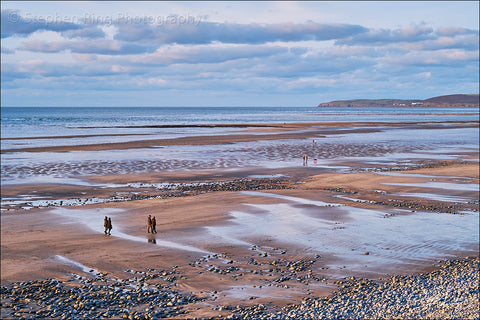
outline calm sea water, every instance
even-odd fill
[[[206,107],[171,107],[146,108],[144,107],[126,108],[58,108],[42,107],[44,108],[1,108],[1,130],[2,138],[44,136],[115,133],[147,133],[140,128],[131,129],[113,128],[117,126],[131,126],[209,124],[255,123],[341,121],[385,121],[389,122],[410,121],[447,121],[478,120],[478,109],[470,108],[414,108],[410,107],[396,108],[328,108],[306,107]]]
[[[237,108],[225,107],[199,108],[1,108],[1,149],[11,151],[1,154],[1,183],[50,182],[54,178],[66,183],[65,179],[76,176],[200,169],[248,167],[261,167],[276,168],[301,165],[300,155],[311,148],[312,137],[317,137],[315,132],[309,139],[256,141],[221,145],[176,145],[138,149],[59,152],[24,152],[24,148],[99,144],[206,135],[223,135],[245,129],[226,127],[188,127],[188,125],[213,124],[315,122],[352,122],[351,128],[359,121],[372,122],[391,122],[412,121],[427,122],[444,121],[446,128],[424,129],[420,127],[382,126],[379,131],[343,135],[341,127],[337,134],[326,136],[319,140],[321,154],[311,155],[320,158],[318,165],[333,165],[345,157],[352,157],[368,163],[402,163],[416,159],[454,159],[457,152],[478,151],[479,128],[451,128],[445,121],[478,121],[478,108],[304,108],[281,107]],[[187,125],[183,127],[168,128],[155,127],[163,125]]]

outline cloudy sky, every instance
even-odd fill
[[[362,98],[407,98],[422,99],[445,94],[479,92],[479,1],[411,1],[359,2],[355,1],[281,2],[96,2],[92,1],[66,2],[1,2],[1,106],[312,106],[332,100]]]

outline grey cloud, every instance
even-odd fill
[[[359,25],[339,24],[321,24],[313,22],[309,22],[302,24],[285,23],[271,24],[246,24],[202,22],[196,25],[194,24],[175,24],[153,25],[131,24],[118,24],[118,32],[116,39],[128,41],[135,41],[148,40],[164,44],[176,43],[181,44],[206,44],[215,42],[230,43],[241,43],[258,44],[268,42],[281,41],[288,42],[292,41],[315,40],[326,40],[339,39],[354,35],[361,34],[369,30]]]
[[[21,16],[18,11],[10,10],[1,10],[1,38],[5,38],[10,37],[15,35],[26,36],[36,31],[41,30],[59,31],[74,30],[81,29],[80,25],[68,22],[56,21],[50,21],[39,19],[26,19]]]
[[[371,29],[367,32],[351,36],[344,39],[340,39],[335,42],[336,45],[377,45],[404,42],[416,42],[418,41],[435,39],[438,37],[432,28],[426,27],[410,27],[406,28],[393,30],[387,29]]]
[[[15,50],[2,46],[1,49],[1,53],[4,54],[10,54],[15,52]]]
[[[156,37],[153,31],[154,27],[144,24],[117,24],[118,33],[115,35],[115,39],[127,41],[152,40]]]
[[[70,77],[74,76],[79,77],[97,77],[119,75],[120,73],[115,71],[112,65],[103,63],[83,64],[63,64],[51,63],[40,61],[35,61],[35,63],[11,64],[2,64],[2,81],[4,76],[12,80],[16,78],[32,78],[38,76],[45,78],[49,78]]]
[[[407,49],[420,50],[430,50],[453,49],[462,49],[467,51],[478,50],[479,48],[479,35],[464,35],[466,36],[448,37],[441,37],[437,39],[433,40],[428,40],[410,44],[406,44],[403,46]]]
[[[478,30],[474,30],[465,28],[453,27],[439,27],[437,33],[441,36],[448,36],[452,37],[462,35],[469,35],[474,34],[472,35],[477,35],[479,34]]]
[[[106,40],[73,41],[68,41],[46,42],[38,40],[33,40],[31,41],[22,43],[17,49],[36,52],[46,52],[51,53],[69,50],[73,53],[89,53],[109,55],[116,55],[139,54],[153,51],[151,47],[133,44],[127,44],[116,41]]]
[[[92,26],[94,27],[89,26],[91,27],[86,27],[81,29],[69,30],[62,32],[62,35],[68,38],[104,38],[105,34],[103,30],[97,26]]]
[[[31,41],[22,43],[18,47],[19,50],[23,50],[37,52],[58,52],[66,49],[67,42],[64,41],[60,42],[46,42],[38,40],[33,40]]]
[[[282,57],[272,57],[268,63],[254,67],[253,71],[258,76],[263,76],[279,78],[293,78],[318,75],[338,75],[342,73],[355,71],[375,64],[375,60],[368,57],[353,56],[347,57],[337,57],[329,55],[328,53],[319,52],[310,54],[304,57],[300,57],[293,55]]]
[[[223,45],[219,46],[203,45],[196,46],[170,46],[159,48],[156,52],[149,55],[134,59],[134,62],[142,64],[160,65],[164,65],[182,63],[192,64],[201,63],[219,63],[230,60],[249,58],[264,57],[289,51],[287,48],[279,46],[245,45]]]
[[[420,50],[433,50],[459,48],[466,50],[478,50],[478,30],[473,30],[464,28],[450,27],[446,27],[435,29],[423,26],[415,26],[406,28],[393,30],[387,29],[372,29],[365,33],[355,35],[342,39],[336,40],[335,45],[358,46],[379,46],[400,43],[407,49]]]
[[[10,82],[15,80],[17,79],[21,79],[28,78],[32,76],[32,73],[22,72],[17,71],[18,68],[19,67],[10,63],[2,63],[1,66],[1,81],[2,83],[6,82]]]
[[[332,55],[328,52],[309,52],[304,48],[279,48],[263,46],[258,46],[257,50],[265,50],[263,56],[258,55],[244,59],[230,59],[214,63],[210,63],[208,50],[201,55],[196,51],[191,51],[187,53],[198,57],[194,64],[185,65],[178,60],[174,63],[157,64],[151,70],[165,76],[177,78],[183,81],[190,79],[199,79],[203,81],[208,78],[225,79],[240,77],[250,79],[261,77],[271,79],[281,79],[321,75],[334,75],[366,68],[376,63],[374,58],[369,56],[338,56]],[[123,64],[137,66],[140,62],[124,61]],[[165,59],[169,59],[165,51],[157,55]],[[141,63],[153,63],[149,57],[141,60]],[[232,48],[228,48],[222,55],[233,52]],[[214,54],[211,58],[218,59]],[[178,57],[178,52],[173,55]],[[251,46],[253,45],[244,45],[244,47]],[[216,51],[212,48],[212,52]]]

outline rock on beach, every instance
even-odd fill
[[[449,319],[453,318],[476,319],[480,318],[479,307],[479,277],[480,257],[472,257],[463,259],[445,261],[437,265],[433,272],[410,275],[394,275],[383,281],[349,277],[339,283],[338,290],[328,297],[306,297],[298,304],[288,306],[279,311],[274,311],[266,305],[260,304],[252,306],[228,305],[213,307],[212,311],[219,310],[227,313],[217,317],[231,319],[305,319],[342,318],[395,319]],[[132,272],[136,277],[123,280],[108,278],[104,272],[93,278],[76,276],[76,286],[54,279],[39,280],[26,282],[17,282],[7,286],[1,286],[2,318],[31,319],[43,319],[47,318],[62,319],[124,318],[129,319],[189,318],[185,306],[206,300],[191,294],[178,292],[167,285],[152,285],[147,283],[148,279],[165,276],[176,272],[161,270],[149,270],[145,272]]]
[[[270,312],[265,310],[262,305],[240,309],[234,309],[233,313],[225,318],[232,319],[242,319],[246,318],[265,319],[399,319],[480,319],[479,298],[479,277],[480,257],[471,257],[466,259],[450,260],[441,263],[433,272],[412,275],[398,276],[392,276],[385,281],[374,281],[365,279],[349,278],[341,282],[338,290],[328,297],[307,297],[299,304],[288,306],[277,312]]]

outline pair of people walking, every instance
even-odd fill
[[[104,222],[104,229],[105,227],[104,233],[107,235],[111,235],[111,231],[113,227],[112,226],[111,218],[106,216],[105,215]]]
[[[155,215],[152,219],[151,215],[149,215],[147,221],[147,233],[157,233],[156,228],[156,220]]]

